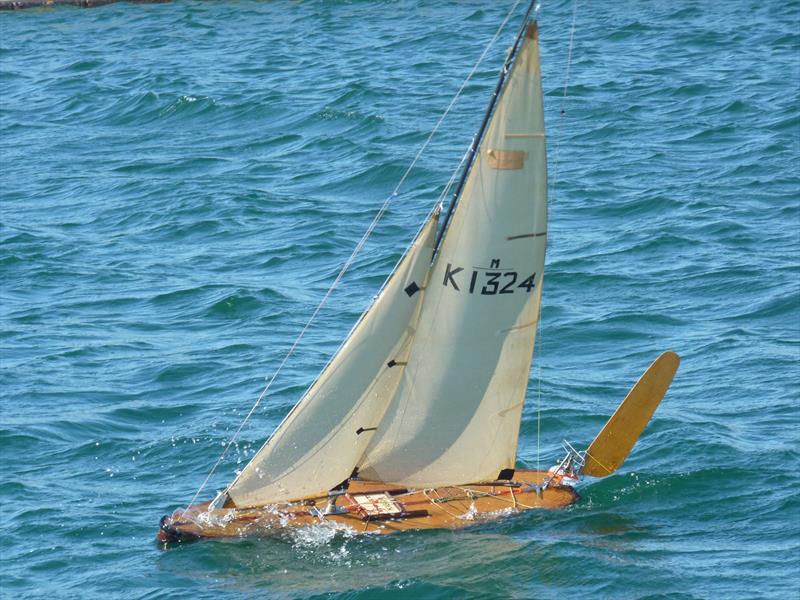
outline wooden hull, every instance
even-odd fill
[[[540,493],[536,488],[549,474],[545,471],[516,470],[512,484],[473,484],[421,490],[407,490],[399,486],[381,482],[351,481],[347,494],[338,501],[337,506],[343,513],[320,515],[328,500],[327,496],[307,498],[287,504],[253,508],[222,508],[208,511],[209,503],[197,505],[162,518],[157,541],[168,544],[215,538],[264,537],[298,528],[307,527],[324,521],[360,533],[390,533],[406,530],[437,529],[458,529],[512,512],[533,509],[554,509],[567,507],[577,501],[579,496],[571,487],[564,485],[557,478]],[[367,494],[376,494],[380,497],[391,497],[390,501],[400,512],[379,514],[367,511],[361,505]]]

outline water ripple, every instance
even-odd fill
[[[159,515],[187,502],[413,156],[503,17],[508,3],[462,2],[328,3],[211,2],[185,1],[154,5],[117,4],[91,10],[54,9],[0,14],[0,151],[0,277],[2,426],[2,590],[25,597],[368,597],[786,597],[799,592],[797,382],[800,375],[800,113],[800,6],[795,2],[646,2],[579,6],[566,116],[559,117],[572,4],[546,2],[541,14],[542,55],[551,166],[558,147],[559,183],[551,209],[543,321],[520,437],[519,461],[530,466],[555,460],[561,437],[587,444],[654,355],[669,346],[684,357],[675,385],[624,469],[581,489],[582,501],[566,512],[517,514],[458,533],[426,532],[385,539],[317,529],[302,538],[200,544],[162,555],[151,544]],[[507,39],[490,54],[353,268],[211,485],[220,488],[245,463],[302,393],[371,298],[451,175],[479,122]]]

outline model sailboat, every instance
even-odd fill
[[[582,474],[605,476],[615,471],[623,462],[667,390],[680,361],[669,351],[653,362],[585,453],[569,448],[565,459],[548,471],[516,470],[517,443],[540,311],[547,233],[547,184],[545,138],[537,24],[526,20],[513,45],[447,213],[433,212],[379,294],[326,368],[257,454],[228,487],[213,500],[163,517],[158,537],[162,542],[264,534],[277,530],[332,520],[364,532],[466,526],[478,516],[506,509],[559,508],[577,501],[573,485]]]

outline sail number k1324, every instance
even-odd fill
[[[536,272],[523,279],[516,270],[491,270],[499,266],[499,260],[494,259],[490,269],[474,268],[470,271],[465,271],[464,267],[454,267],[451,263],[447,263],[442,284],[446,287],[451,287],[456,291],[465,291],[471,294],[491,295],[500,294],[511,294],[520,289],[530,293],[535,287]]]

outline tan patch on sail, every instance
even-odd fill
[[[488,161],[489,166],[493,169],[502,170],[518,170],[523,168],[524,162],[528,157],[528,152],[515,150],[509,150],[489,149],[487,153]]]

